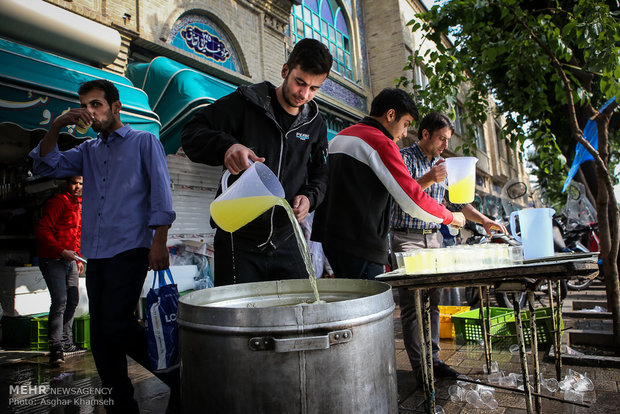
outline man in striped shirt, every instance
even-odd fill
[[[425,116],[421,122],[418,132],[419,142],[400,151],[404,162],[413,178],[417,180],[422,190],[439,203],[444,202],[446,171],[444,160],[439,156],[447,147],[454,130],[454,125],[448,117],[438,112],[432,112]],[[421,248],[437,248],[442,246],[442,237],[439,231],[440,223],[426,222],[410,216],[393,202],[391,216],[391,246],[393,252],[401,252]],[[417,323],[412,291],[405,289],[399,289],[399,301],[405,346],[413,369],[419,380],[420,376],[420,349],[417,332]],[[431,305],[431,330],[433,353],[434,371],[435,377],[456,377],[458,373],[439,359],[439,311],[438,306],[441,296],[441,288],[429,290]],[[482,224],[489,236],[492,229],[506,232],[505,227],[482,214],[469,204],[459,205],[446,202],[450,210],[461,211],[466,219]]]

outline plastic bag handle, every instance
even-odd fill
[[[231,174],[229,170],[227,169],[226,169],[222,177],[221,183],[222,191],[223,192],[227,190],[228,186],[228,178],[229,178]],[[250,167],[253,163],[253,161],[249,159],[248,160]]]
[[[168,269],[155,271],[155,274],[153,280],[152,289],[156,289],[155,288],[156,279],[158,282],[158,288],[160,288],[165,285],[167,284],[165,280],[165,277],[167,274],[170,280],[170,284],[175,284],[173,277],[169,268]]]

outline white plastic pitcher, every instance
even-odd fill
[[[265,164],[258,162],[254,163],[250,162],[250,167],[228,188],[228,179],[231,174],[226,170],[222,177],[222,192],[210,205],[211,216],[218,226],[226,231],[233,232],[253,220],[273,206],[282,202],[285,194],[281,184],[272,171]]]
[[[445,160],[447,173],[449,197],[450,202],[460,204],[470,203],[474,200],[475,190],[475,166],[478,160],[476,157],[452,157]]]
[[[510,214],[510,225],[512,234],[515,239],[523,244],[523,256],[525,260],[554,256],[553,229],[552,218],[556,210],[549,208],[530,208],[522,210],[515,211]],[[518,214],[519,220],[519,224],[521,231],[520,238],[515,231],[515,219]]]

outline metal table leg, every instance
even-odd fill
[[[558,301],[555,303],[553,294],[554,290],[554,283],[549,279],[547,282],[548,286],[548,294],[549,298],[553,331],[553,338],[554,354],[556,373],[556,378],[559,382],[562,378],[561,342],[561,334],[562,336],[561,327],[561,301],[559,296],[561,292],[560,282],[558,282]]]
[[[533,414],[532,399],[532,392],[530,388],[529,374],[528,371],[527,360],[525,352],[525,344],[522,325],[521,311],[518,298],[516,296],[513,301],[515,318],[516,331],[519,348],[519,352],[522,372],[524,385],[526,408],[528,414]]]
[[[422,308],[420,294],[420,289],[414,290],[414,297],[416,312],[416,316],[418,328],[418,335],[420,347],[421,370],[426,403],[425,405],[427,413],[431,414],[435,414],[435,396],[432,351],[430,313],[430,298],[425,289],[423,293],[424,301],[424,308]]]
[[[534,389],[536,394],[540,395],[541,391],[539,362],[538,353],[538,341],[536,323],[536,318],[534,304],[534,293],[529,289],[527,293],[530,316],[530,339],[532,356]],[[541,396],[535,396],[535,408],[537,413],[541,413]]]
[[[478,285],[479,300],[479,304],[480,308],[479,317],[480,324],[482,331],[482,335],[484,350],[485,360],[487,368],[487,371],[490,375],[491,371],[491,348],[490,331],[489,333],[490,325],[490,317],[488,303],[488,297],[486,297],[486,316],[484,309],[485,309],[483,297],[483,287]],[[488,292],[488,290],[485,286],[484,290]]]

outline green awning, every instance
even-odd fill
[[[63,112],[71,108],[79,107],[78,87],[82,82],[102,78],[112,81],[119,91],[122,105],[121,120],[136,129],[145,130],[159,136],[160,128],[159,118],[149,107],[147,96],[142,90],[135,88],[127,78],[97,68],[0,38],[0,112],[0,124],[15,124],[28,131],[39,129],[48,129],[52,121]],[[69,127],[62,131],[79,138],[96,137],[95,132],[91,129],[84,135],[78,133],[74,128]]]
[[[183,126],[191,117],[195,111],[236,90],[235,86],[207,74],[203,73],[165,57],[157,57],[149,63],[133,63],[128,66],[127,77],[138,87],[142,88],[148,95],[148,99],[153,111],[159,115],[162,126],[160,139],[167,153],[176,153],[181,146],[180,137]]]

